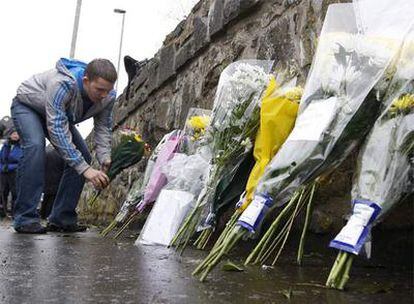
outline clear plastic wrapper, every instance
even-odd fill
[[[209,159],[205,160],[201,154],[188,155],[180,153],[175,153],[173,157],[161,169],[168,181],[161,191],[154,205],[137,242],[142,244],[151,245],[155,244],[162,245],[168,245],[180,226],[182,221],[187,214],[191,207],[194,207],[194,198],[198,196],[204,184],[208,169]]]
[[[207,206],[203,212],[202,228],[209,228],[215,224],[218,207],[215,203],[215,190],[222,177],[229,174],[234,174],[253,146],[253,142],[259,126],[260,108],[260,99],[271,78],[269,73],[273,65],[272,61],[244,60],[230,64],[221,74],[213,107],[210,125],[206,133],[206,141],[211,149],[212,157],[210,171],[205,190],[197,203],[198,207]]]
[[[184,249],[189,242],[192,235],[198,230],[204,230],[199,243],[205,243],[204,240],[208,240],[210,232],[215,228],[218,209],[222,206],[221,202],[229,200],[215,200],[221,195],[217,195],[217,189],[226,189],[238,170],[243,161],[249,154],[253,147],[252,143],[256,135],[259,124],[260,104],[260,99],[271,78],[270,71],[273,65],[273,61],[243,60],[231,64],[221,73],[212,111],[210,124],[206,131],[203,141],[198,150],[211,157],[206,183],[197,199],[195,206],[185,220],[170,245]],[[219,183],[226,178],[226,186]]]
[[[325,172],[340,164],[346,157],[364,138],[374,123],[378,115],[380,103],[378,99],[388,84],[388,74],[384,74],[397,53],[403,36],[391,37],[375,37],[358,29],[353,4],[334,4],[329,6],[317,49],[301,102],[298,116],[294,129],[279,151],[271,161],[257,187],[257,193],[263,193],[273,198],[276,206],[284,205],[299,187],[312,181]],[[389,22],[376,24],[379,34],[383,27],[387,26]],[[400,25],[400,31],[406,31],[405,24]],[[367,25],[365,30],[372,28]],[[397,23],[397,17],[392,19]]]
[[[231,64],[224,70],[220,76],[212,111],[211,126],[209,133],[222,131],[231,124],[237,124],[234,119],[238,118],[238,127],[242,126],[250,117],[259,104],[259,99],[265,88],[270,80],[270,72],[273,65],[273,61],[259,60],[241,60]],[[233,110],[240,110],[237,113]]]
[[[172,159],[162,168],[162,171],[167,178],[168,182],[164,189],[172,189],[186,191],[195,195],[199,194],[203,186],[207,173],[209,161],[204,158],[201,154],[188,155],[180,153],[176,153]]]
[[[387,214],[389,210],[399,202],[403,196],[413,191],[414,143],[414,27],[412,27],[405,40],[396,65],[397,69],[383,102],[383,112],[376,122],[360,152],[356,174],[352,190],[352,204],[353,212],[347,224],[329,246],[354,254],[359,254],[364,244],[368,241],[371,227]]]
[[[162,146],[157,156],[151,175],[147,184],[146,183],[143,199],[136,207],[138,212],[142,212],[147,205],[155,201],[162,188],[167,184],[167,180],[161,169],[174,155],[178,148],[182,137],[182,132],[178,130],[170,132],[167,140]]]

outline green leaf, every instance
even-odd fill
[[[225,271],[231,271],[240,272],[245,270],[240,266],[239,266],[234,263],[230,261],[228,261],[222,266],[222,270]]]

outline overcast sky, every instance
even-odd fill
[[[10,114],[10,105],[19,84],[33,74],[52,68],[60,57],[69,57],[76,4],[77,0],[2,0],[0,6],[0,65],[1,69],[0,78],[1,87],[0,92],[0,118]],[[138,60],[152,57],[161,46],[165,37],[190,11],[197,0],[83,0],[76,49],[75,58],[88,62],[94,58],[109,58],[117,67],[122,18],[122,15],[113,12],[114,7],[126,10],[122,55],[129,55]],[[121,67],[119,87],[119,93],[125,87],[127,78],[121,58]],[[91,127],[91,122],[83,124],[80,128],[83,135],[87,134]]]

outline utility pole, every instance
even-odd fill
[[[71,46],[70,53],[70,58],[74,58],[75,57],[75,53],[77,37],[78,30],[79,24],[80,15],[81,11],[82,0],[77,0],[77,4],[76,9],[74,22],[73,29]]]
[[[114,12],[120,14],[122,14],[122,22],[121,33],[119,50],[117,68],[117,72],[118,78],[116,84],[116,91],[118,92],[119,74],[120,69],[120,65],[122,50],[123,35],[124,29],[124,24],[126,11],[121,9],[114,9]]]

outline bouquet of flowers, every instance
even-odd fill
[[[158,195],[161,190],[165,185],[167,183],[167,179],[165,175],[162,171],[162,167],[171,159],[178,150],[182,136],[182,132],[179,130],[170,133],[168,138],[160,151],[155,162],[152,172],[151,176],[146,186],[143,198],[141,202],[137,205],[136,210],[141,213],[146,207],[149,204],[155,201]]]
[[[215,247],[219,246],[226,236],[234,227],[241,213],[245,210],[252,200],[257,184],[267,165],[279,149],[290,133],[294,125],[296,118],[300,99],[303,91],[301,87],[296,87],[296,77],[289,81],[285,81],[286,73],[281,72],[277,74],[278,80],[273,78],[270,82],[261,102],[260,117],[260,125],[254,145],[254,158],[256,162],[248,177],[247,184],[243,186],[245,190],[240,199],[236,206],[237,208],[220,235],[214,246]]]
[[[209,110],[197,108],[191,108],[187,116],[184,132],[176,130],[164,136],[153,152],[147,164],[143,180],[138,180],[131,189],[126,200],[123,204],[119,212],[111,224],[104,230],[103,234],[106,235],[116,227],[122,225],[115,238],[119,236],[138,215],[142,214],[148,204],[155,200],[167,182],[167,177],[163,168],[174,156],[175,152],[184,152],[188,154],[194,153],[194,151],[202,140],[207,126],[209,122]]]
[[[386,216],[391,208],[395,206],[402,198],[406,194],[413,191],[414,179],[413,171],[414,165],[414,65],[412,59],[414,55],[414,26],[408,35],[402,48],[400,59],[397,63],[397,70],[383,103],[384,111],[376,122],[360,153],[356,175],[352,191],[352,214],[346,225],[330,244],[330,246],[340,251],[326,283],[328,287],[343,289],[349,278],[349,273],[352,262],[354,256],[359,254],[362,248],[370,245],[370,232],[373,226]]]
[[[187,155],[183,153],[176,153],[172,159],[161,169],[167,178],[168,182],[161,191],[141,232],[136,244],[142,243],[148,245],[158,244],[161,245],[168,245],[188,211],[194,204],[194,200],[198,195],[203,187],[208,166],[208,160],[199,154]]]
[[[233,215],[227,223],[225,228],[220,235],[209,255],[204,261],[193,273],[195,275],[204,271],[217,255],[223,247],[224,242],[235,229],[237,229],[236,224],[239,217],[251,202],[257,184],[263,174],[267,165],[289,135],[294,125],[299,104],[299,101],[302,95],[302,89],[295,86],[296,79],[286,82],[284,72],[278,75],[278,81],[272,79],[265,93],[261,102],[260,117],[260,126],[257,135],[254,148],[254,157],[256,162],[250,173],[247,183],[245,187],[245,192],[237,205],[237,208]],[[209,270],[204,272],[205,277]]]
[[[206,185],[199,197],[195,207],[185,221],[172,242],[174,246],[185,248],[190,238],[195,232],[203,216],[202,230],[215,227],[217,207],[214,203],[215,190],[222,176],[234,170],[246,156],[253,146],[253,141],[259,125],[259,100],[270,79],[269,72],[272,65],[272,61],[258,61],[246,60],[231,64],[221,74],[212,112],[211,122],[206,132],[206,141],[211,150],[212,157],[210,171]],[[205,233],[204,238],[208,238],[209,233]]]
[[[386,86],[388,78],[383,76],[386,69],[398,50],[398,44],[385,43],[380,39],[372,39],[358,32],[355,15],[352,4],[334,4],[329,7],[322,31],[317,51],[301,102],[298,116],[294,129],[286,141],[267,167],[258,185],[252,202],[238,219],[237,224],[220,245],[215,248],[195,272],[202,273],[201,280],[205,278],[209,271],[220,261],[221,257],[229,252],[241,238],[255,233],[268,212],[276,207],[287,204],[284,211],[277,217],[250,256],[247,261],[254,259],[261,262],[281,243],[281,247],[273,263],[275,263],[286,240],[293,220],[304,205],[312,199],[315,188],[314,181],[322,174],[340,164],[354,147],[360,143],[377,118],[380,103],[376,97],[381,94],[380,88]],[[286,216],[290,211],[291,215],[281,233],[275,238],[278,226],[282,217]]]
[[[179,152],[187,155],[191,155],[199,153],[202,153],[204,157],[210,157],[210,153],[205,140],[206,130],[210,124],[210,120],[211,110],[204,109],[200,108],[190,108],[188,112],[187,116],[183,130],[183,135],[182,139],[180,143]]]
[[[112,222],[101,232],[101,235],[105,236],[111,232],[115,228],[124,225],[127,220],[128,219],[138,203],[142,200],[144,194],[145,188],[148,183],[154,168],[155,163],[160,151],[170,135],[170,134],[165,135],[152,152],[147,162],[143,178],[139,178],[132,184],[131,188],[128,193],[126,198],[121,207],[119,211]]]
[[[166,185],[167,181],[166,177],[162,171],[162,167],[173,157],[179,146],[182,136],[182,132],[179,130],[174,130],[163,137],[163,138],[154,151],[148,162],[143,183],[139,191],[133,193],[133,203],[127,202],[129,201],[124,202],[126,212],[122,212],[122,206],[120,216],[118,217],[121,221],[115,220],[117,223],[109,226],[117,226],[123,221],[124,223],[115,236],[116,239],[132,222],[139,215],[143,213],[147,206],[155,201],[163,187]],[[110,232],[112,228],[108,228]]]
[[[135,164],[140,161],[144,154],[146,146],[139,135],[135,132],[131,130],[121,131],[120,142],[111,150],[111,164],[108,170],[107,174],[111,182],[122,170]],[[101,190],[95,191],[91,198],[88,201],[88,205],[92,207],[100,194]]]

